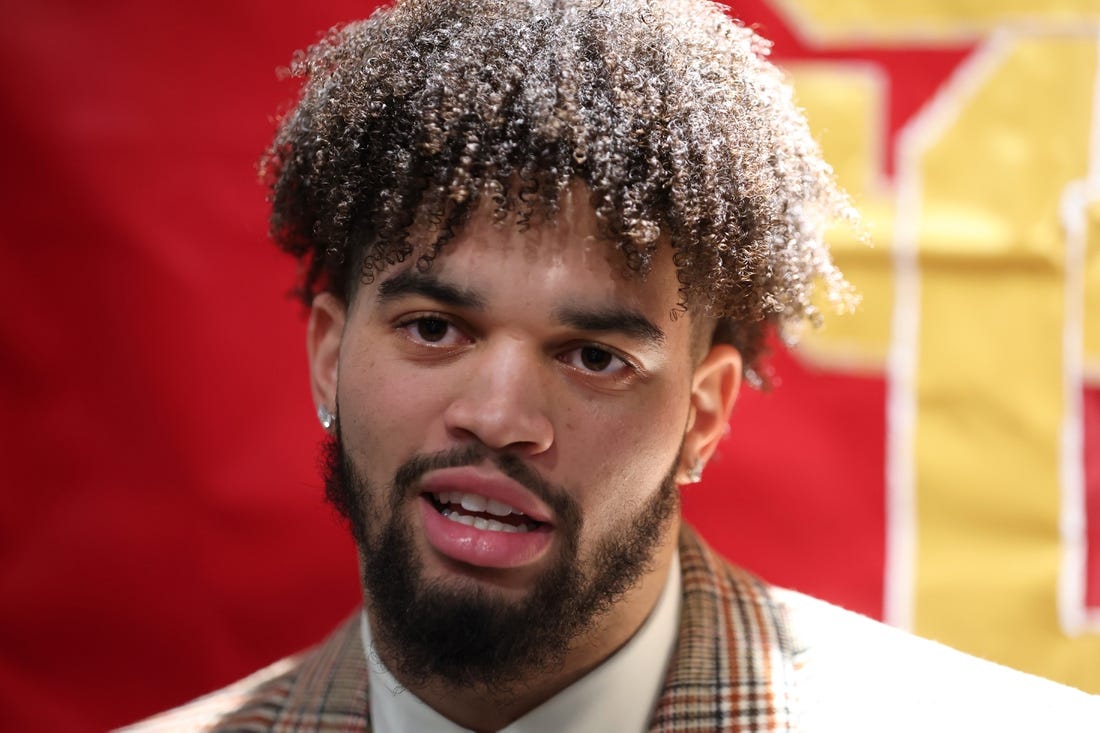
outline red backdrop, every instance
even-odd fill
[[[93,731],[124,723],[188,699],[320,639],[357,601],[358,587],[351,541],[322,500],[314,463],[320,434],[308,396],[302,311],[288,296],[295,267],[266,241],[264,196],[253,167],[273,131],[273,115],[295,92],[274,71],[331,24],[366,15],[375,3],[222,3],[72,2],[41,0],[7,7],[0,29],[0,130],[4,144],[0,359],[5,497],[0,528],[0,729]],[[772,395],[746,394],[736,410],[733,430],[705,483],[685,495],[685,513],[721,551],[769,578],[878,617],[883,601],[885,381],[882,377],[821,375],[781,354],[775,361],[781,384]],[[929,51],[918,65],[897,53],[855,48],[848,57],[875,59],[897,84],[888,115],[891,130],[901,126],[968,50],[960,47]],[[742,3],[738,11],[776,41],[780,60],[811,53],[760,0]],[[810,446],[792,459],[790,444]]]

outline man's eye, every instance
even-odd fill
[[[615,357],[605,350],[594,347],[585,347],[580,350],[580,359],[583,366],[587,369],[598,372],[607,369],[610,365]]]
[[[450,324],[446,321],[436,318],[420,318],[415,323],[416,332],[418,336],[425,341],[435,343],[442,341],[447,335]]]
[[[415,342],[436,347],[443,347],[456,346],[465,342],[465,338],[461,330],[445,318],[428,315],[408,319],[398,324],[398,328],[405,333],[406,337]]]
[[[595,346],[583,346],[574,349],[564,354],[562,360],[571,365],[584,371],[594,373],[601,373],[618,372],[630,367],[624,359],[605,349]]]

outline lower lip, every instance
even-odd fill
[[[531,564],[540,558],[551,542],[551,531],[545,526],[525,532],[505,532],[480,529],[453,521],[440,514],[428,498],[421,496],[419,501],[421,517],[427,540],[436,551],[453,560],[475,566],[489,568],[516,568]]]

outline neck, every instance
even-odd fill
[[[459,726],[475,731],[497,731],[539,706],[599,666],[631,639],[652,612],[666,583],[678,533],[678,527],[672,526],[666,535],[666,539],[655,551],[650,570],[581,636],[574,640],[562,663],[554,668],[534,670],[505,689],[476,686],[457,686],[440,678],[410,679],[401,674],[399,664],[385,644],[375,644],[382,661],[400,684],[433,709]]]

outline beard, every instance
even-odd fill
[[[595,626],[601,617],[652,568],[655,551],[679,505],[679,494],[673,479],[678,458],[648,500],[620,520],[600,539],[584,563],[579,556],[579,541],[583,520],[577,502],[567,490],[547,482],[515,455],[497,453],[479,444],[409,459],[400,467],[384,492],[369,483],[344,451],[338,432],[324,446],[325,497],[348,523],[360,554],[363,586],[371,615],[373,644],[392,672],[407,686],[437,681],[456,688],[480,688],[491,694],[507,694],[527,678],[561,668],[573,642]],[[554,512],[557,555],[523,599],[510,599],[479,584],[462,586],[424,579],[411,524],[402,509],[416,497],[415,485],[424,474],[437,469],[481,464],[486,461],[542,499]]]

